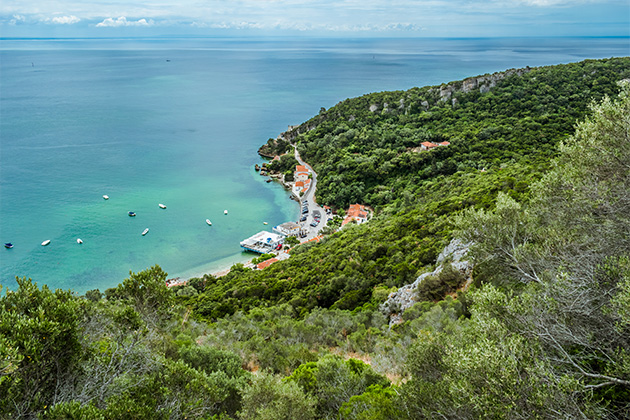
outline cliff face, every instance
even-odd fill
[[[387,300],[378,308],[389,318],[389,325],[398,324],[403,322],[402,314],[408,309],[418,302],[417,296],[417,292],[418,287],[423,280],[430,276],[435,276],[442,272],[444,265],[450,262],[453,268],[459,271],[465,276],[466,280],[463,287],[466,289],[472,281],[472,265],[468,260],[467,256],[470,244],[465,244],[457,239],[453,239],[449,245],[445,247],[438,257],[436,263],[437,268],[431,272],[425,273],[419,276],[414,283],[404,286],[389,295]]]
[[[525,68],[517,69],[511,69],[501,72],[494,73],[490,75],[486,75],[464,79],[463,81],[453,82],[443,85],[439,87],[439,94],[440,100],[445,102],[449,100],[455,92],[460,92],[467,93],[478,89],[481,94],[486,93],[496,86],[499,81],[507,77],[515,75],[520,76],[532,70],[529,66]],[[438,89],[438,88],[433,88],[428,92],[432,92]]]

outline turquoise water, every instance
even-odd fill
[[[158,263],[172,277],[185,277],[215,271],[253,257],[240,251],[239,241],[272,225],[296,218],[298,209],[279,184],[268,184],[253,171],[258,146],[286,129],[286,125],[299,123],[346,98],[370,92],[431,85],[513,67],[534,66],[629,54],[627,38],[580,39],[410,40],[382,39],[347,40],[213,39],[0,40],[0,242],[13,242],[14,249],[0,251],[0,283],[14,289],[16,276],[26,276],[55,288],[72,288],[78,292],[115,286],[132,272]],[[52,243],[45,248],[39,244],[48,238]],[[135,211],[138,217],[128,218],[127,211]],[[144,237],[140,234],[147,226],[151,231]]]

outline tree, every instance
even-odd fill
[[[0,415],[4,418],[33,416],[45,406],[61,400],[65,394],[65,388],[73,375],[83,355],[80,340],[79,322],[82,314],[82,302],[69,291],[57,290],[53,292],[46,286],[40,288],[28,278],[17,278],[18,290],[10,291],[0,298],[0,349],[4,354],[3,360],[8,360],[2,366],[6,376],[0,377]]]
[[[315,399],[305,394],[295,382],[289,381],[282,381],[279,377],[264,372],[253,377],[251,385],[243,389],[243,408],[239,415],[240,420],[284,420],[288,419],[303,420],[310,420],[315,419]]]
[[[300,244],[300,242],[298,238],[294,236],[290,236],[286,238],[284,242],[285,244],[286,245],[290,247]]]
[[[580,407],[587,411],[585,403],[600,400],[613,414],[630,415],[630,356],[625,349],[630,348],[630,327],[626,321],[628,258],[630,254],[630,143],[630,86],[626,81],[616,101],[606,98],[599,104],[592,106],[592,115],[577,126],[576,133],[561,146],[561,153],[552,170],[534,187],[531,203],[523,207],[507,197],[501,197],[494,212],[468,211],[459,220],[465,238],[475,242],[475,258],[481,273],[494,272],[489,281],[502,277],[521,292],[512,297],[506,296],[503,305],[486,305],[486,310],[514,331],[540,346],[541,358],[553,368],[549,376],[558,384],[567,377],[576,382],[582,398]]]

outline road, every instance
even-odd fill
[[[313,176],[308,190],[301,198],[302,203],[306,201],[308,204],[308,209],[307,220],[303,222],[297,222],[303,227],[307,229],[308,235],[304,238],[299,238],[302,242],[310,240],[319,235],[319,231],[326,225],[327,218],[329,217],[323,207],[319,206],[315,200],[315,196],[317,180],[317,175],[313,168],[301,159],[297,148],[294,144],[295,157],[299,164],[305,166]],[[320,222],[315,228],[310,225],[314,220],[314,216],[318,211],[321,216]],[[302,216],[302,205],[301,203],[298,218],[299,221]]]

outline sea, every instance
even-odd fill
[[[513,68],[559,64],[587,59],[630,55],[630,38],[357,39],[267,38],[0,39],[0,243],[13,242],[14,248],[0,250],[0,285],[13,290],[17,287],[16,276],[31,278],[40,285],[73,290],[80,295],[91,289],[105,290],[123,281],[131,273],[159,264],[170,278],[186,278],[216,272],[255,256],[240,249],[240,241],[258,232],[297,218],[300,209],[279,183],[267,183],[253,168],[263,160],[256,154],[259,146],[287,129],[288,125],[298,124],[345,99],[377,91],[410,89]]]

